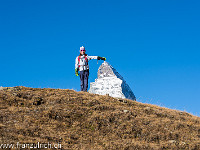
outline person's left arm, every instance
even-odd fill
[[[105,57],[95,56],[87,56],[88,60],[95,59],[100,60],[104,60],[105,62],[106,58]]]

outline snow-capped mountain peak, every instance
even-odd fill
[[[90,88],[89,92],[92,93],[97,94],[104,95],[108,94],[113,97],[124,98],[133,99],[131,100],[136,100],[135,96],[130,88],[126,82],[123,78],[116,70],[116,69],[111,66],[108,62],[104,61],[101,65],[98,70],[98,78],[94,80],[96,81],[90,83]]]

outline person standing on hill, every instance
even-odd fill
[[[105,57],[95,56],[89,56],[84,52],[86,52],[85,47],[81,46],[83,47],[80,47],[80,52],[79,56],[76,57],[75,62],[75,75],[78,76],[79,74],[81,83],[80,85],[81,87],[81,91],[83,91],[87,92],[88,86],[89,69],[88,61],[92,59],[103,60],[105,61],[106,59]],[[79,70],[80,74],[78,72]]]

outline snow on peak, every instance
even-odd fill
[[[98,70],[98,78],[94,80],[96,81],[91,83],[90,84],[90,88],[89,92],[91,93],[103,95],[108,94],[113,97],[124,98],[133,99],[131,100],[136,100],[135,96],[130,88],[126,82],[123,78],[116,70],[116,69],[111,66],[108,62],[104,61],[101,65]]]

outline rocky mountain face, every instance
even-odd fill
[[[116,69],[111,66],[108,62],[104,61],[98,70],[98,78],[94,80],[96,81],[91,83],[90,84],[89,94],[90,93],[104,95],[109,94],[109,96],[120,98],[127,98],[132,100],[136,100],[136,98],[134,94],[126,82],[123,78],[116,70]]]

